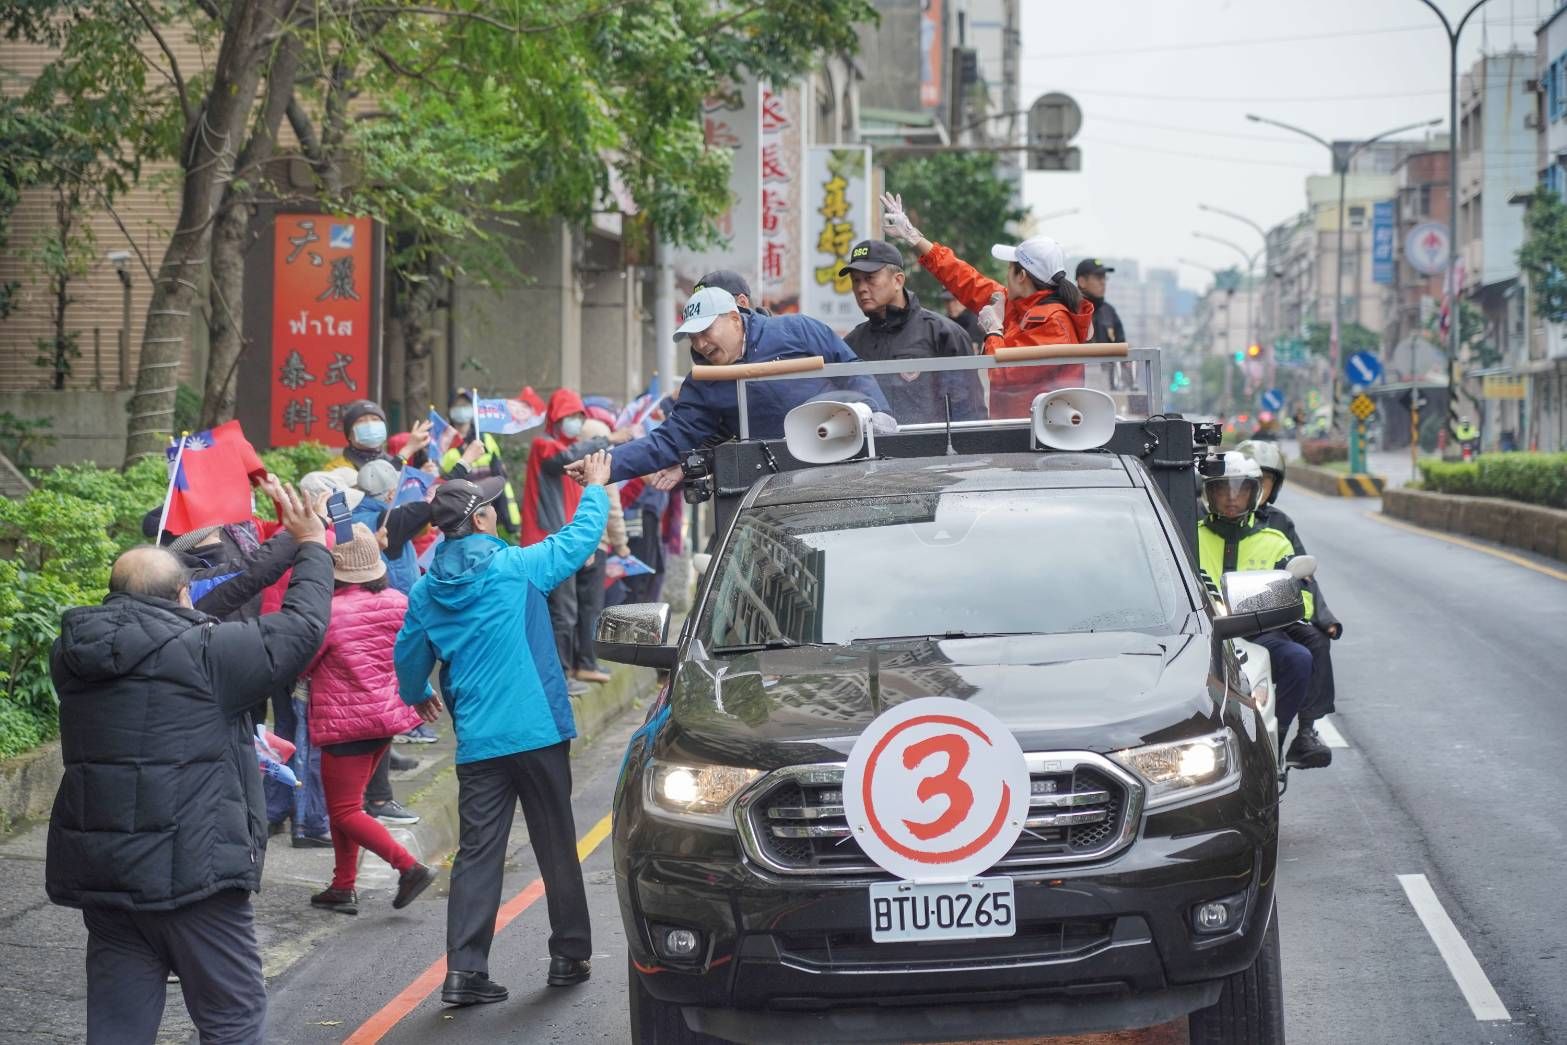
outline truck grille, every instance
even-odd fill
[[[1030,754],[1031,804],[1024,832],[998,866],[1006,868],[1081,862],[1107,857],[1131,840],[1141,808],[1142,788],[1127,773],[1101,756],[1085,752]],[[738,815],[748,855],[764,867],[785,874],[881,874],[853,839],[844,814],[842,794],[843,765],[818,764],[783,768],[769,775],[742,800]]]

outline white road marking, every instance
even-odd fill
[[[1478,1021],[1510,1021],[1510,1015],[1456,926],[1441,904],[1424,873],[1396,876]]]
[[[1349,744],[1329,719],[1320,719],[1315,724],[1318,733],[1322,740],[1331,748],[1348,748]]]

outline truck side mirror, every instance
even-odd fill
[[[610,661],[660,669],[673,669],[677,658],[677,646],[668,643],[670,608],[666,603],[622,604],[605,610],[600,617],[595,637],[597,656]]]
[[[1286,570],[1227,572],[1222,579],[1222,596],[1229,613],[1215,618],[1213,623],[1215,636],[1220,639],[1249,638],[1267,631],[1283,627],[1301,619],[1305,611],[1303,598],[1296,578]]]

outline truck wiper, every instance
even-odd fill
[[[709,651],[715,654],[738,654],[816,646],[830,645],[823,643],[807,643],[785,638],[773,638],[762,642],[728,645],[711,647]]]
[[[1039,633],[1026,631],[1012,632],[970,632],[962,630],[948,630],[941,633],[934,633],[894,636],[863,637],[850,640],[852,644],[901,641],[969,639],[1024,636]]]

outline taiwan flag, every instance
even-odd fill
[[[247,521],[253,517],[252,477],[265,477],[266,468],[254,449],[243,435],[238,421],[231,421],[208,430],[185,436],[183,454],[177,445],[165,451],[172,472],[178,459],[177,470],[171,476],[168,511],[164,530],[177,535],[210,526]]]

